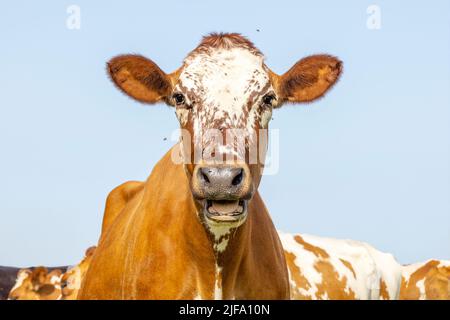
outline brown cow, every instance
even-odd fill
[[[147,181],[141,186],[121,186],[108,196],[102,234],[79,294],[82,299],[285,299],[290,298],[288,272],[279,237],[257,190],[261,179],[267,144],[267,130],[273,109],[279,107],[285,102],[310,102],[324,95],[337,80],[343,65],[337,58],[326,55],[315,55],[301,60],[282,76],[273,73],[265,64],[263,56],[249,40],[237,34],[213,34],[204,38],[200,45],[187,56],[181,68],[167,75],[152,61],[137,55],[118,56],[108,63],[108,71],[115,85],[129,96],[143,103],[164,102],[174,107],[182,130],[180,142],[157,163]],[[240,137],[245,143],[236,143]]]
[[[54,269],[50,271],[45,267],[38,267],[31,269],[21,269],[18,273],[16,282],[14,286],[11,290],[8,297],[9,300],[58,300],[62,298],[62,293],[60,283],[60,279],[63,272],[62,269]]]
[[[62,291],[62,300],[73,300],[77,299],[77,298],[81,284],[89,267],[91,260],[96,248],[94,245],[86,250],[84,258],[76,265],[68,268],[66,272],[61,276],[60,280]]]

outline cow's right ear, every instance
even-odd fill
[[[154,62],[140,55],[120,55],[110,60],[107,64],[107,69],[110,76],[115,85],[122,91],[129,96],[141,102],[151,104],[163,101],[168,102],[170,97],[177,73],[169,74],[164,73]]]

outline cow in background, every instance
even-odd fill
[[[330,299],[334,300],[373,299],[398,299],[401,280],[401,267],[391,254],[384,253],[363,242],[351,240],[344,240],[320,237],[303,234],[291,234],[279,233],[284,250],[289,273],[291,288],[291,299],[308,300],[319,300]]]
[[[47,268],[42,266],[24,269],[1,267],[0,271],[4,273],[8,271],[8,278],[2,281],[6,277],[0,277],[0,284],[5,283],[4,293],[2,299],[7,298],[11,300],[76,300],[80,286],[86,272],[89,266],[95,247],[90,247],[85,251],[85,256],[77,265],[70,267],[65,267]]]
[[[22,269],[18,271],[16,282],[9,294],[8,299],[11,300],[58,300],[62,298],[62,292],[60,283],[60,279],[63,272],[62,269],[58,268],[51,270],[51,271],[45,267],[38,267],[34,268]]]
[[[94,245],[86,250],[85,255],[81,262],[74,266],[68,268],[66,272],[61,276],[62,298],[64,300],[76,300],[83,279],[89,267],[91,260],[96,248]]]
[[[436,260],[432,259],[427,261],[403,266],[402,269],[402,279],[400,295],[400,300],[450,300],[450,261],[446,260]]]

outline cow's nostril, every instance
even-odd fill
[[[240,185],[243,179],[243,169],[240,169],[238,174],[233,178],[232,183],[233,186],[237,186]]]
[[[206,183],[210,183],[209,177],[208,176],[206,172],[205,171],[209,170],[207,169],[201,169],[200,172],[202,178]]]

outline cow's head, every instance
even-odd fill
[[[74,266],[67,269],[67,270],[61,277],[61,281],[62,298],[65,300],[74,300],[76,299],[81,286],[82,281],[88,269],[94,253],[96,248],[94,245],[86,250],[85,256],[81,262]]]
[[[260,183],[267,144],[267,128],[272,116],[272,110],[279,107],[286,102],[310,102],[323,96],[337,80],[342,70],[342,63],[337,58],[327,55],[314,55],[298,61],[292,68],[282,75],[277,75],[265,65],[263,56],[250,41],[238,34],[211,34],[203,39],[199,46],[186,57],[182,66],[172,74],[166,74],[153,62],[144,57],[136,55],[124,55],[113,58],[108,64],[108,70],[114,83],[129,96],[141,102],[151,104],[163,101],[174,108],[182,129],[181,149],[194,197],[203,208],[203,216],[209,224],[225,223],[237,226],[244,221],[247,214],[247,203]]]

